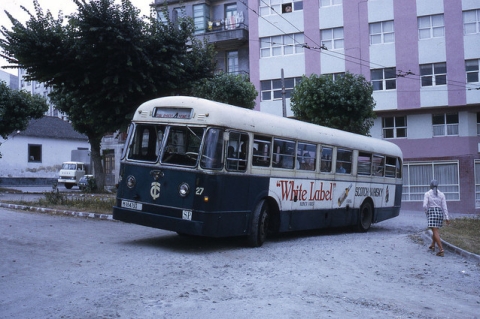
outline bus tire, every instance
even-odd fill
[[[68,189],[72,189],[73,185],[74,184],[66,183],[65,184],[65,188]]]
[[[266,200],[261,200],[258,204],[255,209],[252,220],[251,224],[250,233],[248,236],[248,242],[249,246],[254,247],[260,247],[264,242],[267,236],[268,231],[269,217],[269,206]]]
[[[370,201],[366,200],[368,201],[364,201],[360,208],[358,215],[357,227],[357,231],[360,232],[367,232],[369,229],[372,223],[373,217],[373,207]]]

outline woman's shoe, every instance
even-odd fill
[[[436,256],[444,257],[444,250],[443,249],[437,253]]]
[[[436,246],[432,245],[428,247],[429,249],[430,250],[435,251],[435,247]]]

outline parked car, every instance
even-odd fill
[[[90,190],[94,190],[97,188],[96,183],[95,177],[92,175],[83,175],[85,176],[81,177],[78,183],[80,190],[84,190],[89,188]]]

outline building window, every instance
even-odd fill
[[[209,11],[209,6],[205,4],[201,4],[197,5],[193,5],[193,17],[195,29],[195,34],[198,34],[205,33],[207,28],[208,21],[210,20]]]
[[[260,38],[260,44],[261,56],[262,58],[267,57],[287,55],[303,53],[304,51],[304,33],[298,33],[294,34],[281,35],[270,37]]]
[[[28,162],[42,162],[42,145],[34,144],[28,144]]]
[[[303,0],[261,0],[260,3],[260,16],[264,16],[277,14],[282,13],[288,13],[303,10]]]
[[[334,82],[335,81],[339,79],[344,77],[345,76],[345,72],[340,72],[336,73],[328,73],[322,74],[323,76],[327,76],[331,78]]]
[[[475,208],[480,208],[480,160],[475,160],[474,163],[475,184]]]
[[[466,60],[465,63],[466,73],[466,77],[467,83],[478,82],[479,82],[479,62],[478,58],[473,60]]]
[[[475,10],[465,11],[463,13],[464,32],[465,36],[467,34],[471,34],[480,33],[480,9]]]
[[[343,26],[338,28],[327,29],[321,30],[321,44],[329,49],[329,50],[342,49],[344,48],[344,35]]]
[[[263,101],[278,100],[282,98],[282,79],[275,79],[273,80],[267,80],[261,81],[261,100]],[[300,76],[295,78],[284,78],[285,90],[285,97],[290,98],[293,90],[295,86],[299,84],[302,78]]]
[[[383,69],[377,69],[371,70],[371,82],[374,90],[392,90],[396,89],[396,68],[387,68]]]
[[[233,4],[229,4],[225,6],[225,29],[230,30],[234,30],[237,26],[237,19],[238,15],[237,8],[237,4],[235,3]]]
[[[444,62],[442,63],[437,63],[420,65],[421,85],[422,87],[427,86],[431,86],[446,85],[446,76],[447,70],[446,63]]]
[[[477,112],[477,135],[480,135],[480,112]]]
[[[443,114],[433,114],[432,116],[433,132],[433,136],[445,136],[458,135],[458,123],[459,125],[458,113],[447,113]]]
[[[460,200],[460,195],[459,178],[458,161],[453,162],[434,162],[412,163],[405,163],[403,168],[403,186],[402,201],[423,201],[424,197],[424,193],[430,189],[429,185],[432,179],[438,180],[442,191],[444,193],[447,200]]]
[[[419,39],[425,39],[439,37],[444,37],[444,14],[439,14],[435,15],[428,16],[418,17],[418,21]]]
[[[238,74],[239,70],[238,59],[238,51],[228,51],[226,54],[227,65],[226,66],[227,73],[229,73]]]
[[[393,21],[385,21],[383,22],[372,23],[369,25],[370,33],[370,44],[394,43],[394,25]]]
[[[383,138],[387,139],[390,138],[407,138],[407,120],[406,116],[398,116],[396,117],[386,117],[382,118]]]
[[[157,11],[157,21],[159,21],[161,23],[166,25],[168,22],[168,12],[167,10],[162,8],[162,9]]]
[[[172,22],[176,25],[179,30],[180,28],[180,24],[182,20],[182,19],[186,17],[185,7],[176,7],[178,8],[174,8],[172,12]]]
[[[341,5],[343,0],[320,0],[320,7],[327,7],[337,5]]]

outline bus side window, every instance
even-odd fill
[[[213,169],[223,169],[223,146],[224,142],[223,137],[223,130],[214,128],[210,128],[205,136],[201,159],[200,163],[202,168]]]
[[[244,133],[234,132],[230,132],[227,147],[227,170],[232,171],[245,171],[247,166],[248,154],[248,142],[249,138],[248,134]]]
[[[295,157],[295,142],[293,141],[283,140],[275,138],[274,140],[274,144],[272,164],[275,167],[279,167],[287,169],[292,169],[297,165],[294,165],[296,160]]]
[[[372,157],[371,153],[359,152],[357,162],[357,174],[360,175],[371,175],[372,161]]]
[[[299,142],[298,145],[298,153],[297,158],[300,165],[299,169],[304,170],[314,171],[315,170],[316,156],[316,145],[312,144],[303,143]]]
[[[386,158],[385,171],[385,177],[395,178],[396,174],[396,158],[387,156]]]
[[[374,154],[373,157],[373,175],[383,177],[384,173],[384,169],[385,159],[383,155]]]
[[[321,153],[321,163],[320,168],[321,166],[321,172],[331,172],[332,168],[332,155],[333,149],[332,147],[322,146]]]
[[[253,159],[252,166],[270,167],[271,145],[272,141],[271,137],[268,137],[256,135],[254,136],[253,153]]]
[[[352,152],[351,150],[341,149],[337,149],[337,153],[336,170],[337,173],[348,174],[352,173],[351,172],[352,156]]]

